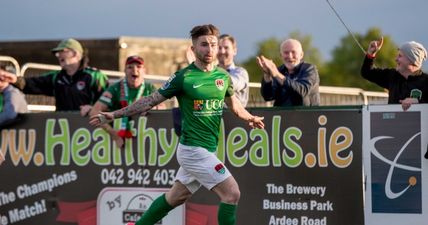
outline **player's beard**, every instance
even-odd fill
[[[199,60],[201,62],[205,64],[210,64],[216,61],[216,60],[215,56],[212,56],[210,57],[206,55],[198,54],[196,56]]]

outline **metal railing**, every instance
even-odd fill
[[[13,68],[13,71],[8,71],[14,73],[18,75],[22,74],[21,73],[20,66],[16,59],[14,58],[13,57],[0,55],[0,62],[6,62],[11,64]]]
[[[320,105],[323,106],[346,105],[358,105],[381,104],[387,104],[388,94],[385,92],[379,92],[365,91],[359,88],[340,87],[326,86],[319,86],[320,98]],[[273,102],[265,102],[260,93],[261,83],[249,83],[250,91],[250,100],[247,107],[268,107],[273,105]]]
[[[340,87],[324,86],[320,86],[320,105],[324,106],[339,105],[357,105],[380,104],[387,104],[388,94],[385,92],[377,92],[365,91],[359,88]],[[30,111],[55,111],[55,105],[53,97],[29,95],[27,99]],[[57,65],[34,63],[27,63],[22,66],[22,69],[20,75],[27,77],[37,76],[45,72],[53,70],[59,70],[62,68]],[[260,83],[249,82],[250,92],[250,98],[247,107],[267,107],[272,106],[272,102],[265,102],[260,93]],[[152,82],[155,86],[160,87],[169,77],[160,75],[146,74],[145,77],[146,81]],[[113,82],[125,76],[124,72],[108,70],[100,70],[108,76],[109,82]],[[176,98],[169,100],[166,105],[169,108],[177,106]]]
[[[358,105],[381,104],[387,104],[388,93],[384,92],[379,92],[365,91],[359,88],[340,87],[324,86],[320,86],[319,90],[321,98],[321,105]]]
[[[49,111],[54,111],[56,110],[54,97],[47,96],[41,95],[33,95],[27,94],[26,99],[28,103],[28,110],[32,112]],[[61,67],[58,65],[47,64],[35,63],[27,63],[22,66],[21,72],[18,76],[31,77],[38,76],[49,71],[56,70],[61,70]],[[125,73],[120,71],[106,70],[100,69],[101,72],[107,75],[110,84],[124,77]],[[144,79],[154,84],[155,86],[160,87],[161,84],[168,79],[168,77],[159,75],[153,75],[145,74]],[[176,105],[175,99],[167,100],[165,105],[170,108]]]

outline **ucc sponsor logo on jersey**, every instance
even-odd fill
[[[222,109],[224,104],[224,100],[212,99],[208,100],[194,100],[194,110],[198,111],[207,110],[218,110]]]

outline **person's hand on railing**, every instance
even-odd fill
[[[100,125],[112,122],[114,120],[114,116],[112,112],[100,112],[100,113],[93,115],[90,117],[89,122],[92,126],[100,126]]]
[[[410,108],[412,104],[417,104],[419,103],[418,99],[414,98],[407,98],[403,100],[398,101],[401,103],[401,104],[404,111],[406,111]]]
[[[82,117],[84,117],[88,115],[92,108],[92,106],[90,105],[81,105],[80,108],[80,113]]]

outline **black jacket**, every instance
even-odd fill
[[[388,90],[389,94],[388,103],[391,104],[399,104],[399,100],[403,100],[409,97],[415,97],[419,99],[419,103],[428,103],[428,75],[419,70],[415,75],[411,75],[406,79],[398,72],[394,69],[384,69],[374,68],[373,63],[374,59],[369,58],[366,56],[363,63],[361,70],[361,75],[366,79]]]
[[[289,73],[285,65],[281,65],[278,69],[280,73],[286,76],[283,86],[275,79],[271,82],[266,82],[262,78],[261,87],[261,94],[266,101],[274,100],[274,106],[316,106],[320,104],[319,85],[319,77],[318,72],[315,66],[311,64],[302,62],[295,69],[293,74]]]
[[[52,71],[40,76],[25,78],[20,78],[18,87],[26,94],[46,95],[55,97],[56,111],[79,111],[81,105],[92,104],[96,102],[107,86],[107,76],[99,71],[91,68],[87,68],[78,71],[72,76],[67,75],[64,70],[58,71]]]

